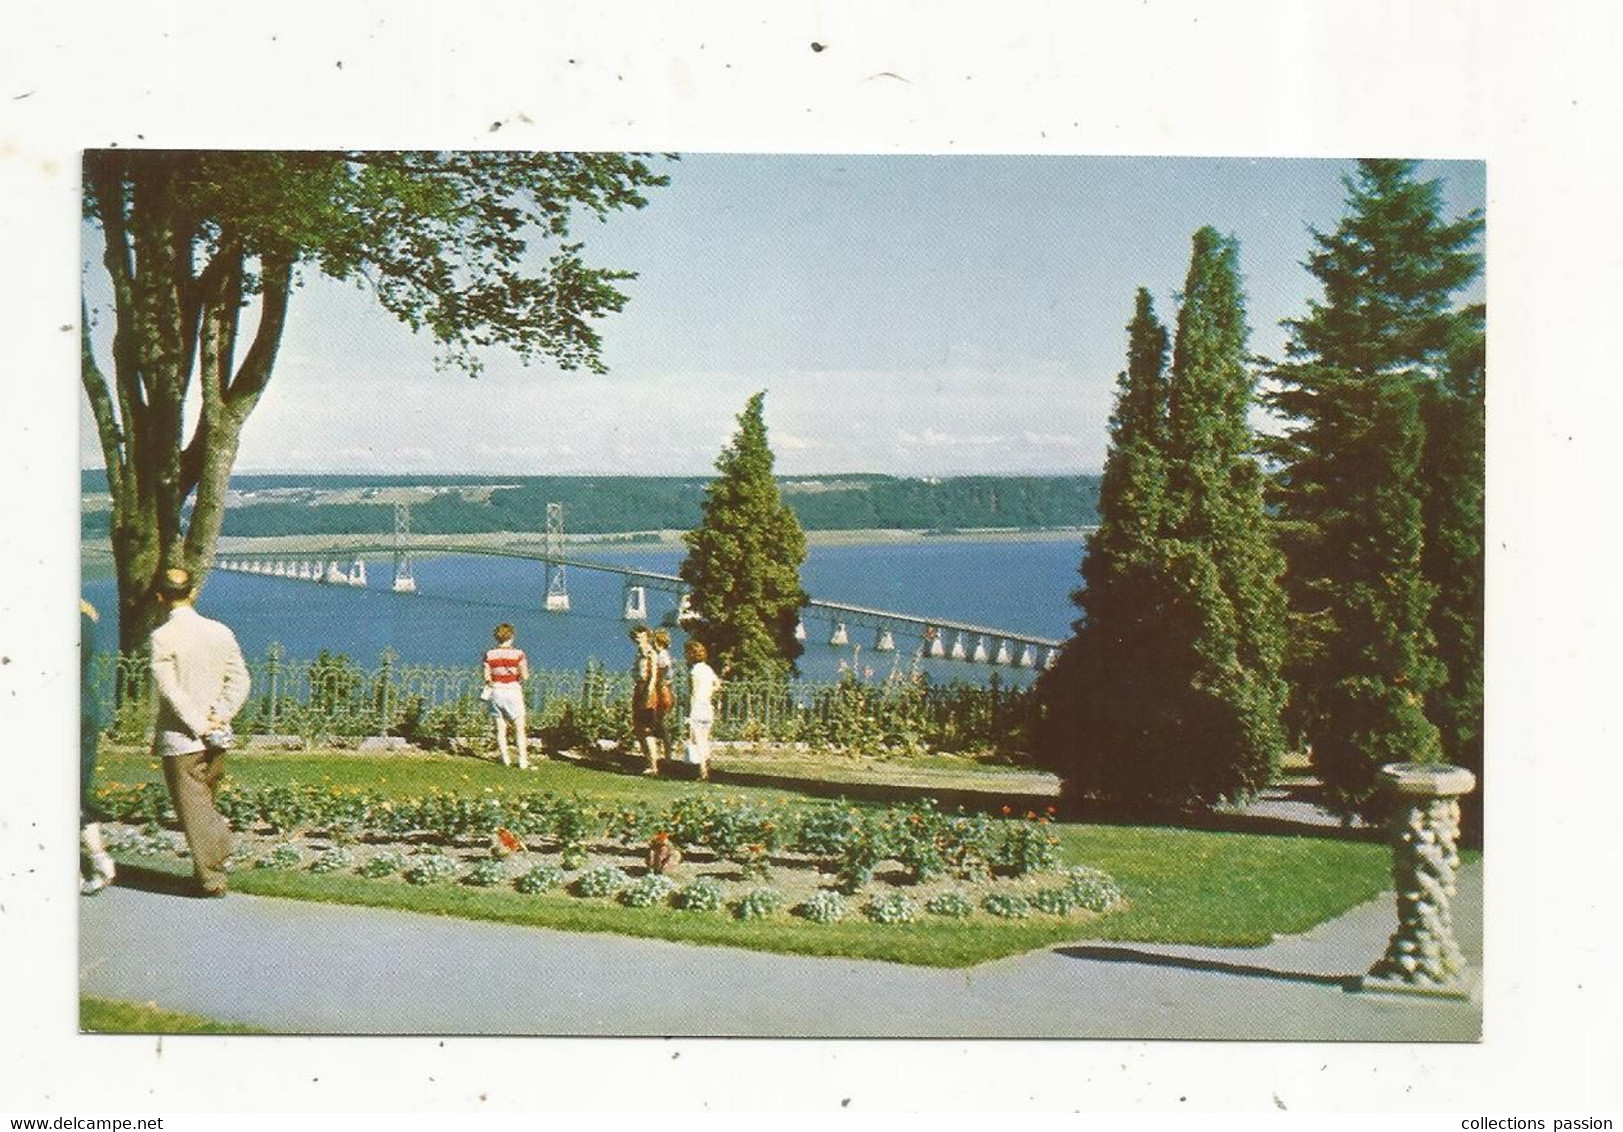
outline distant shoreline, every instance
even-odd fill
[[[1091,527],[1078,527],[1029,530],[990,528],[945,532],[929,532],[893,529],[844,530],[816,530],[806,532],[808,546],[885,546],[999,542],[1022,543],[1069,541],[1079,546]],[[221,537],[219,552],[240,553],[294,552],[314,542],[333,548],[385,545],[392,537],[386,534],[365,535],[292,535],[244,538]],[[620,534],[566,536],[564,543],[572,549],[620,552],[678,549],[684,532],[669,530]],[[412,541],[420,550],[427,544],[453,545],[536,547],[542,540],[533,532],[490,532],[474,534],[414,535]],[[97,560],[110,561],[110,542],[103,536],[81,541],[85,568],[93,569]]]

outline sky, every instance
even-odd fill
[[[589,263],[634,271],[625,311],[599,320],[609,374],[568,373],[492,351],[479,378],[434,368],[434,344],[399,324],[360,289],[307,271],[292,304],[274,379],[243,432],[239,472],[707,475],[749,395],[767,389],[766,419],[780,474],[875,472],[911,476],[1096,472],[1100,468],[1135,289],[1149,287],[1162,320],[1172,327],[1193,233],[1207,223],[1238,239],[1253,353],[1277,357],[1285,342],[1280,320],[1300,315],[1318,287],[1303,267],[1313,229],[1332,230],[1343,212],[1349,160],[980,156],[795,156],[695,154],[661,166],[672,178],[641,211],[576,220]],[[1448,216],[1484,206],[1484,165],[1476,162],[1425,162],[1420,175],[1442,179]],[[82,271],[94,316],[108,297],[96,231],[86,228]],[[81,403],[81,465],[103,464],[86,407]],[[101,315],[96,335],[103,366],[109,368],[109,318]]]

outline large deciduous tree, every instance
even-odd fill
[[[707,487],[700,526],[683,537],[689,551],[680,568],[680,576],[690,585],[691,633],[704,642],[716,666],[738,678],[781,678],[790,675],[803,647],[794,634],[801,608],[807,600],[798,574],[806,554],[805,536],[793,511],[784,503],[773,475],[774,458],[763,417],[765,391],[753,395],[738,418],[738,431],[717,459],[718,477]]]
[[[626,299],[616,285],[631,273],[588,266],[570,236],[573,217],[643,206],[643,190],[667,182],[640,158],[613,154],[524,153],[88,151],[84,164],[84,215],[101,230],[114,319],[110,372],[96,357],[88,303],[82,318],[82,377],[104,456],[112,505],[111,534],[118,578],[121,647],[140,645],[161,614],[150,596],[154,578],[168,566],[184,566],[201,580],[213,557],[242,428],[268,386],[300,274],[311,270],[368,287],[383,307],[439,344],[441,363],[477,372],[484,347],[508,347],[524,361],[548,358],[564,369],[603,370],[593,318],[621,309]],[[186,434],[188,398],[199,404],[196,425]]]
[[[1332,806],[1345,815],[1376,813],[1376,773],[1382,763],[1468,757],[1472,734],[1480,741],[1481,541],[1481,310],[1457,308],[1453,297],[1481,271],[1479,214],[1443,221],[1440,184],[1415,180],[1415,162],[1363,159],[1347,180],[1347,212],[1335,232],[1318,233],[1307,265],[1324,289],[1305,317],[1290,321],[1286,361],[1274,366],[1273,406],[1286,420],[1276,447],[1279,532],[1289,563],[1291,724],[1309,745]],[[1448,747],[1441,745],[1434,718],[1448,726]],[[1440,610],[1435,599],[1440,590],[1451,594]]]

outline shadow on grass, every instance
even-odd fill
[[[1335,987],[1348,991],[1357,990],[1360,980],[1359,975],[1329,975],[1306,972],[1286,971],[1258,965],[1158,953],[1129,948],[1106,946],[1070,946],[1055,949],[1055,953],[1069,958],[1117,963],[1133,963],[1149,966]]]

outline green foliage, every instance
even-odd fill
[[[641,908],[662,904],[677,887],[676,883],[668,877],[657,873],[649,873],[632,882],[619,893],[620,902],[627,906]]]
[[[837,866],[837,877],[839,888],[846,893],[853,893],[871,880],[877,866],[892,854],[890,824],[870,814],[864,814],[856,828],[843,844]]]
[[[948,477],[928,480],[875,475],[841,475],[815,479],[776,477],[779,491],[804,530],[969,530],[983,528],[1032,530],[1093,524],[1097,518],[1098,477],[1093,475]],[[506,477],[485,493],[440,490],[412,508],[412,530],[418,534],[472,534],[531,530],[549,502],[563,502],[575,534],[625,535],[623,542],[654,538],[649,532],[692,529],[700,525],[706,480],[692,477],[614,476]],[[236,504],[225,511],[222,534],[232,537],[387,535],[393,530],[393,509],[379,503],[325,500],[311,507],[322,490],[375,490],[392,486],[465,487],[486,483],[485,477],[276,475],[231,477],[232,488],[309,488],[310,498]],[[85,512],[81,526],[83,535],[106,534],[109,511]],[[107,492],[105,477],[84,486],[86,494]]]
[[[360,283],[386,311],[439,344],[442,363],[477,373],[486,347],[505,347],[524,361],[550,360],[562,369],[604,369],[594,321],[625,306],[620,286],[631,273],[588,266],[570,232],[573,219],[643,206],[644,190],[667,182],[639,158],[625,155],[530,152],[288,152],[208,150],[102,149],[84,154],[83,214],[101,230],[118,334],[110,381],[95,358],[87,309],[81,334],[82,380],[108,471],[122,648],[144,641],[164,613],[151,594],[153,581],[166,566],[185,565],[200,581],[212,563],[241,430],[266,390],[302,271]],[[187,436],[187,396],[201,392],[202,410]],[[243,322],[253,327],[252,338],[238,341]]]
[[[792,911],[796,915],[816,923],[825,924],[836,922],[846,915],[847,909],[844,901],[838,893],[825,890],[820,890],[795,907]]]
[[[930,898],[925,905],[925,910],[931,914],[954,919],[965,919],[974,913],[974,903],[961,892],[947,891]]]
[[[631,879],[625,871],[617,866],[604,865],[585,872],[571,885],[571,891],[582,897],[600,897],[613,895],[631,884]]]
[[[504,861],[493,859],[483,859],[471,865],[463,876],[464,883],[477,887],[492,887],[503,884],[507,881],[509,874],[508,867]]]
[[[342,846],[336,846],[323,852],[310,866],[311,872],[326,873],[341,871],[347,869],[353,865],[354,859],[353,853],[348,849]]]
[[[804,534],[792,511],[784,503],[772,474],[773,458],[763,418],[764,392],[753,395],[738,419],[739,431],[717,459],[718,476],[707,489],[700,526],[683,537],[689,551],[678,572],[689,585],[692,611],[698,620],[690,632],[707,646],[713,667],[730,679],[783,678],[791,674],[803,647],[793,633],[806,597],[798,573],[807,553]]]
[[[1030,916],[1033,910],[1032,902],[1022,895],[1010,893],[994,893],[987,896],[982,902],[983,909],[993,916],[1003,919],[1022,919]]]
[[[259,868],[270,868],[287,869],[296,868],[303,862],[303,854],[298,846],[288,843],[283,843],[275,846],[255,860],[254,865]]]
[[[1280,716],[1286,689],[1281,677],[1284,601],[1278,582],[1284,564],[1269,542],[1249,416],[1255,383],[1246,363],[1246,333],[1235,243],[1206,227],[1195,234],[1170,374],[1166,370],[1167,336],[1142,288],[1129,329],[1129,367],[1121,377],[1101,495],[1101,524],[1089,540],[1082,568],[1085,585],[1073,596],[1084,613],[1056,665],[1039,678],[1038,696],[1046,709],[1034,743],[1038,760],[1061,775],[1071,798],[1088,795],[1118,803],[1209,804],[1252,795],[1273,778],[1283,746]]]
[[[771,887],[761,886],[752,889],[733,905],[734,916],[739,920],[748,921],[769,918],[778,912],[784,904],[784,898],[781,892]]]
[[[369,878],[380,878],[390,876],[400,872],[406,867],[406,859],[400,852],[387,850],[369,858],[355,870],[359,875]]]
[[[1479,275],[1481,216],[1442,221],[1440,185],[1414,180],[1414,162],[1365,159],[1346,182],[1348,211],[1334,232],[1318,233],[1307,265],[1324,289],[1303,318],[1291,321],[1287,358],[1272,369],[1279,388],[1271,402],[1288,424],[1274,448],[1281,539],[1290,564],[1291,632],[1288,671],[1292,686],[1291,723],[1310,747],[1331,806],[1345,815],[1378,813],[1374,775],[1383,762],[1432,762],[1446,754],[1433,719],[1446,725],[1448,755],[1470,758],[1480,730],[1481,556],[1481,310],[1455,310],[1452,296]],[[1441,611],[1434,606],[1440,591],[1451,594]]]
[[[1423,388],[1422,411],[1425,428],[1422,573],[1436,586],[1429,625],[1446,675],[1427,700],[1427,715],[1437,727],[1445,759],[1483,776],[1483,751],[1485,563],[1485,341],[1482,307],[1462,310],[1449,351],[1446,377]],[[1465,798],[1467,834],[1479,838],[1483,792],[1480,788]]]
[[[1059,859],[1059,839],[1047,824],[1029,821],[1004,822],[1003,838],[996,855],[996,864],[1016,876],[1024,876],[1032,873],[1049,871],[1057,867]]]
[[[1126,897],[1120,886],[1107,872],[1087,866],[1074,866],[1066,870],[1062,887],[1070,900],[1077,906],[1093,912],[1101,913],[1118,908],[1126,903]]]
[[[441,853],[416,854],[402,876],[408,883],[419,886],[447,882],[455,878],[458,872],[457,858]]]
[[[864,904],[862,910],[864,915],[873,922],[883,924],[912,923],[918,919],[917,906],[903,893],[896,892],[873,898]]]
[[[681,888],[675,895],[674,902],[677,908],[693,911],[714,911],[720,909],[724,903],[725,891],[719,883],[709,878],[701,878]]]
[[[554,865],[536,865],[519,876],[515,883],[516,891],[525,894],[535,894],[549,890],[562,884],[565,876],[564,870]]]

